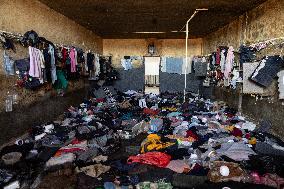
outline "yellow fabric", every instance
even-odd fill
[[[249,144],[254,145],[255,145],[257,141],[255,137],[253,137],[249,140]]]
[[[148,135],[146,140],[142,142],[141,147],[141,153],[145,153],[149,151],[158,151],[166,148],[175,144],[176,143],[168,142],[163,143],[161,140],[161,137],[156,134],[152,134]]]
[[[233,126],[229,126],[225,127],[226,130],[232,132],[235,127]]]
[[[177,110],[177,108],[173,107],[163,107],[162,110],[167,111],[167,110],[172,112],[176,112]]]

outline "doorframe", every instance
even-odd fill
[[[145,82],[146,80],[145,75],[146,77],[145,72],[145,64],[146,66],[145,62],[145,58],[148,57],[159,57],[160,58],[159,65],[159,76],[158,74],[159,78],[159,84],[158,87],[160,92],[160,79],[161,65],[161,60],[162,60],[160,55],[149,56],[145,55],[146,56],[143,56],[144,70],[144,89],[143,89],[145,93],[145,89],[146,85]]]

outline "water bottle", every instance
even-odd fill
[[[11,96],[8,90],[7,96],[5,102],[5,108],[6,112],[12,112],[13,98],[12,94]]]

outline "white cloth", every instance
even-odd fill
[[[230,74],[232,70],[234,63],[234,52],[233,52],[234,50],[232,46],[230,46],[228,52],[225,66],[224,77],[227,79],[229,79]]]
[[[95,54],[95,76],[98,76],[100,73],[100,68],[99,59],[99,55],[97,54]]]
[[[192,63],[193,57],[191,56],[187,58],[188,62],[187,63],[187,67],[186,64],[186,57],[183,58],[182,75],[183,74],[187,74],[192,73]]]
[[[145,57],[145,75],[159,75],[160,58],[161,57]]]
[[[66,153],[68,154],[62,154],[61,156],[57,157],[53,157],[49,159],[46,163],[46,167],[51,167],[57,165],[61,165],[66,163],[70,163],[74,161],[76,157],[75,154],[71,153]]]
[[[140,108],[147,108],[147,107],[145,99],[141,99],[140,98],[139,103]]]
[[[279,79],[278,80],[278,87],[279,95],[279,99],[284,99],[284,70],[280,71],[277,75]]]
[[[161,72],[166,72],[166,57],[161,57]]]

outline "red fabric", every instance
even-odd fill
[[[236,128],[234,128],[231,134],[236,137],[242,137],[243,135],[242,131],[240,129]]]
[[[261,176],[257,173],[252,171],[251,176],[253,183],[258,184],[260,184],[277,188],[283,188],[284,184],[284,178],[279,177],[278,175],[274,174],[267,173],[262,176]]]
[[[221,53],[219,48],[217,48],[216,59],[216,64],[219,65],[220,63],[220,61]]]
[[[55,157],[61,156],[63,154],[67,153],[71,153],[81,151],[86,151],[81,148],[75,147],[76,148],[64,149],[60,149],[56,152]]]
[[[197,134],[190,130],[188,130],[187,133],[186,137],[189,138],[187,137],[191,137],[194,138],[196,140],[198,140],[199,139]]]
[[[105,99],[103,98],[98,98],[97,97],[96,102],[101,103],[101,102],[105,102]]]
[[[61,50],[62,56],[62,64],[65,65],[66,64],[67,56],[68,58],[68,53],[66,48],[62,48],[62,52]]]
[[[145,164],[154,165],[158,167],[165,167],[170,163],[171,157],[170,155],[160,152],[148,152],[144,154],[140,154],[136,156],[130,156],[127,161],[129,163],[127,164],[136,163],[140,163]]]
[[[67,149],[59,149],[58,152],[63,153],[70,153],[80,151],[85,151],[81,148],[77,147],[73,148]]]
[[[159,110],[153,110],[148,108],[144,108],[143,111],[144,114],[151,115],[157,115],[159,112]]]
[[[82,143],[82,141],[79,141],[79,140],[75,138],[71,143],[73,145]]]
[[[245,136],[246,139],[250,139],[251,135],[250,137],[250,133],[246,133]]]

